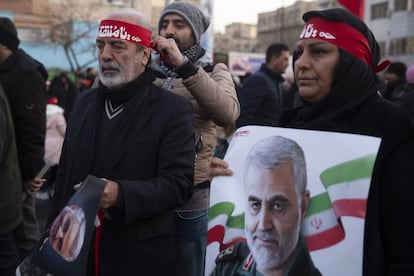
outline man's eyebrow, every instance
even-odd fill
[[[250,195],[248,197],[248,201],[261,201],[261,199],[257,197]]]
[[[270,202],[286,202],[286,203],[290,201],[286,196],[282,195],[276,195],[272,197],[271,197],[269,201]],[[249,195],[248,197],[248,201],[261,201],[262,199],[252,195]]]
[[[276,196],[271,197],[269,201],[272,202],[286,202],[286,203],[290,201],[289,198],[283,195],[274,195]]]
[[[165,23],[171,22],[176,23],[186,23],[186,21],[185,20],[180,18],[170,19],[165,19],[165,18],[160,22]]]

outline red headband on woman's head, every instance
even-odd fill
[[[121,21],[115,20],[103,20],[100,22],[98,38],[111,38],[120,39],[144,46],[149,48],[151,44],[151,32],[147,29],[143,27],[129,23]]]
[[[354,28],[347,24],[342,22],[329,21],[321,17],[313,17],[307,21],[299,38],[302,39],[316,39],[326,41],[342,49],[361,60],[371,68],[372,56],[370,47],[366,37]]]

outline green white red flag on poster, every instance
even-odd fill
[[[215,266],[215,260],[219,252],[244,239],[244,200],[243,183],[245,160],[250,147],[258,141],[268,137],[277,135],[289,138],[298,143],[304,151],[306,160],[308,185],[311,194],[311,198],[305,219],[301,226],[301,232],[305,239],[313,261],[323,275],[359,275],[362,270],[362,254],[364,223],[366,205],[372,170],[381,139],[372,137],[339,133],[254,126],[247,126],[237,130],[231,142],[228,150],[224,158],[229,164],[234,173],[231,177],[217,177],[213,179],[210,198],[208,233],[208,242],[206,262],[206,275],[210,275]]]
[[[333,245],[339,242],[345,238],[345,232],[342,226],[341,217],[348,216],[350,217],[365,218],[366,206],[366,201],[370,184],[370,180],[375,159],[375,155],[369,155],[336,165],[323,171],[320,176],[321,181],[327,192],[312,197],[307,212],[305,219],[302,225],[302,231],[309,249],[311,251],[322,249]]]

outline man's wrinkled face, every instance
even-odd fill
[[[98,51],[99,65],[99,79],[104,85],[110,88],[122,87],[123,85],[132,81],[145,71],[145,67],[149,60],[149,50],[147,49],[139,50],[137,44],[119,39],[101,38],[97,38],[96,43],[99,53]]]
[[[173,38],[175,41],[180,51],[186,50],[196,43],[195,42],[191,27],[184,19],[184,18],[177,14],[171,13],[170,14],[166,14],[163,18],[161,22],[160,32],[160,36],[167,38]]]
[[[285,263],[291,255],[295,248],[298,242],[300,227],[302,216],[300,197],[296,194],[292,167],[290,162],[286,162],[271,170],[261,168],[253,165],[248,168],[245,181],[245,191],[247,198],[245,216],[245,228],[247,243],[260,271],[277,269]]]

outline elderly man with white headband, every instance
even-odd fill
[[[55,201],[49,222],[57,215],[79,185],[75,185],[83,180],[90,174],[101,178],[106,181],[99,208],[100,226],[96,229],[89,256],[87,275],[169,275],[169,271],[173,264],[173,210],[186,203],[192,195],[195,151],[194,146],[194,135],[192,111],[190,103],[182,98],[153,85],[155,77],[152,70],[146,68],[150,58],[150,48],[151,38],[150,25],[140,13],[128,9],[113,12],[101,21],[96,41],[99,61],[99,86],[80,95],[74,107],[67,129],[59,170],[57,174]]]

